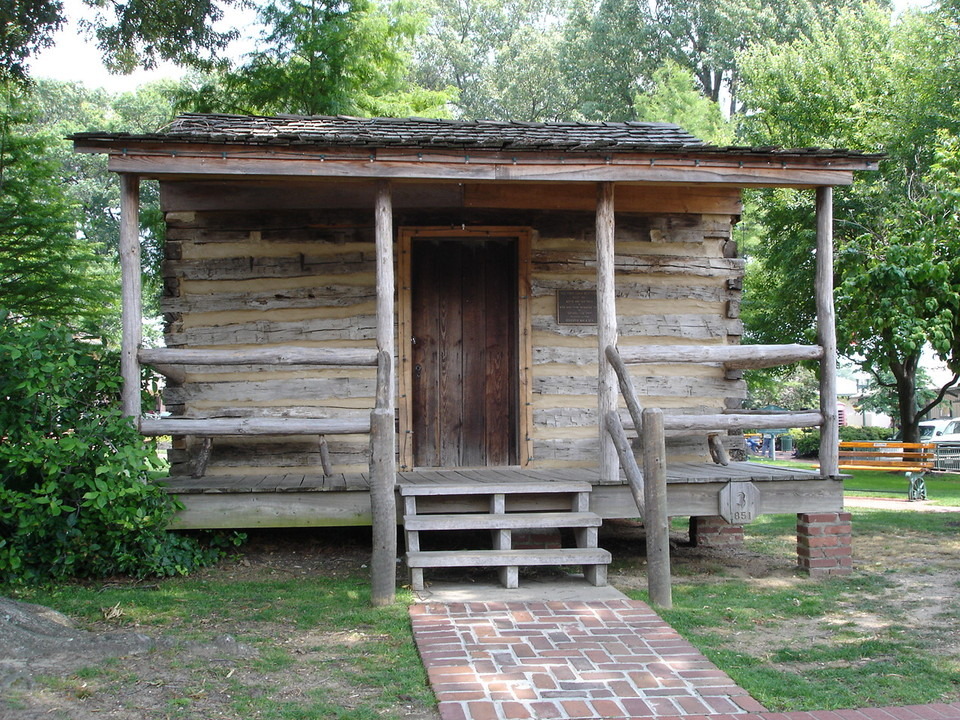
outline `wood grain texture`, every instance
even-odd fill
[[[139,231],[139,218],[140,178],[135,175],[124,174],[120,176],[121,186],[120,229],[119,251],[121,270],[121,325],[122,329],[121,350],[121,374],[123,381],[121,396],[122,411],[127,417],[139,418],[141,414],[140,366],[136,355],[142,341],[142,304],[141,255]]]
[[[204,365],[263,365],[280,366],[284,365],[365,366],[376,366],[377,351],[348,348],[316,348],[289,346],[278,347],[234,350],[182,349],[163,348],[141,349],[138,354],[139,360],[147,364]]]
[[[739,215],[742,209],[739,190],[721,187],[687,188],[673,188],[650,186],[623,186],[618,188],[616,206],[617,212],[676,213],[703,213]],[[464,204],[468,207],[476,207],[561,210],[594,210],[595,202],[593,188],[588,185],[548,185],[526,184],[522,185],[468,184],[464,185]]]
[[[168,215],[174,236],[168,257],[168,344],[179,347],[256,347],[263,343],[304,345],[309,347],[358,346],[372,349],[377,338],[375,265],[376,185],[368,182],[362,191],[369,205],[350,200],[351,184],[343,206],[297,210],[244,208],[239,200],[229,209],[202,211],[179,206]],[[557,289],[596,289],[596,230],[592,213],[572,210],[538,211],[472,209],[456,214],[438,202],[436,211],[419,212],[409,186],[394,181],[391,187],[395,209],[404,195],[403,223],[432,216],[457,223],[457,234],[477,238],[507,236],[518,238],[514,318],[516,347],[510,350],[520,374],[510,404],[518,409],[510,452],[514,462],[526,463],[535,456],[534,443],[551,442],[549,453],[575,463],[595,456],[596,450],[569,436],[591,425],[599,432],[596,408],[581,406],[597,386],[589,382],[598,365],[596,333],[589,328],[558,326],[552,314]],[[730,215],[663,212],[656,214],[620,214],[614,227],[615,273],[614,293],[620,314],[621,347],[647,343],[730,343],[743,330],[737,318],[723,318],[728,303],[739,297],[739,288],[732,285],[742,271],[742,261],[724,256],[730,235]],[[190,367],[184,388],[167,390],[171,407],[198,417],[216,415],[218,402],[226,412],[332,416],[349,405],[351,414],[371,405],[373,378],[326,370],[311,377],[308,366],[288,365],[281,375],[252,365]],[[635,374],[642,384],[658,374],[641,392],[644,397],[684,412],[719,411],[729,400],[743,397],[743,383],[695,370],[682,374],[663,364]],[[399,347],[400,463],[411,462],[412,347]],[[410,256],[404,254],[404,235],[412,230],[401,227],[397,259],[398,330],[408,339],[413,321],[409,299]],[[479,395],[474,367],[496,382],[502,373],[487,370],[487,347],[463,357],[463,391]],[[460,218],[523,220],[531,230],[510,226],[459,226]],[[337,469],[357,461],[353,450],[331,443],[331,459]],[[451,227],[415,228],[416,237],[450,237]],[[471,434],[481,432],[478,419],[491,414],[486,410],[461,418]],[[461,318],[463,328],[475,328],[468,310]],[[293,456],[316,461],[316,454],[297,450]],[[215,451],[212,470],[228,459]],[[272,452],[262,457],[264,463],[283,461]],[[200,271],[193,263],[210,260],[210,268]],[[340,272],[339,264],[353,265],[357,272]],[[325,260],[336,260],[330,272],[322,269]],[[578,441],[564,450],[560,447],[570,438]],[[299,275],[306,264],[315,274]]]
[[[646,543],[648,586],[651,601],[654,605],[666,608],[672,608],[672,598],[669,535],[669,508],[667,486],[666,454],[663,412],[657,408],[646,408],[642,414],[642,447],[645,513],[643,519],[647,536]]]
[[[219,145],[214,152],[179,147],[177,154],[129,151],[110,155],[108,166],[112,172],[138,174],[149,177],[202,176],[220,177],[243,176],[304,177],[332,179],[390,179],[561,183],[640,182],[644,183],[727,184],[739,187],[788,187],[849,185],[852,181],[853,169],[871,169],[871,161],[837,162],[829,168],[814,160],[796,159],[790,167],[771,166],[766,160],[747,160],[745,164],[720,158],[695,165],[690,159],[656,155],[652,165],[648,156],[625,157],[619,154],[615,163],[604,157],[575,159],[559,164],[543,164],[540,158],[530,164],[516,164],[514,157],[490,157],[471,150],[469,163],[464,155],[451,152],[431,153],[429,162],[387,151],[377,152],[377,161],[371,162],[369,155],[354,158],[346,157],[317,162],[315,153],[283,155],[275,151],[258,157],[255,150],[245,146],[234,150],[233,156],[225,157],[225,148]],[[76,146],[81,151],[93,151],[93,145],[85,143]]]
[[[415,240],[411,257],[414,265],[412,315],[413,319],[414,463],[420,466],[443,466],[505,464],[517,463],[518,395],[518,338],[516,294],[517,271],[516,242],[498,240],[465,240],[456,237]],[[436,393],[436,401],[423,394]]]
[[[226,435],[319,435],[352,434],[369,432],[369,422],[362,420],[288,418],[212,418],[204,419],[182,418],[166,418],[156,420],[145,418],[140,421],[141,434],[152,436],[177,435],[219,436]]]
[[[615,199],[614,186],[610,183],[602,183],[597,186],[596,211],[597,323],[598,363],[597,397],[599,417],[605,417],[610,413],[615,413],[617,408],[617,382],[614,370],[605,354],[605,348],[617,345],[618,327],[615,286],[615,220],[614,207]],[[600,453],[599,464],[601,478],[613,478],[619,476],[619,461],[616,448],[611,438],[603,428],[598,428]]]
[[[721,363],[730,368],[751,369],[771,367],[790,364],[801,361],[819,359],[823,356],[823,348],[819,346],[787,345],[768,345],[718,346],[714,345],[701,347],[651,346],[624,348],[620,353],[625,363]]]
[[[823,422],[821,429],[820,455],[821,471],[824,477],[837,477],[839,473],[838,455],[839,445],[839,427],[837,405],[837,348],[833,291],[833,187],[822,187],[817,190],[816,201],[817,233],[816,296],[818,344],[823,348],[823,358],[820,369],[820,406]]]

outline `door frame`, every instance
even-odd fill
[[[515,239],[517,244],[517,323],[518,435],[517,444],[520,467],[526,467],[532,459],[532,338],[531,255],[532,233],[530,228],[506,226],[478,226],[474,227],[401,227],[398,231],[398,320],[399,369],[398,386],[399,462],[401,471],[414,469],[413,441],[412,362],[410,349],[412,344],[412,258],[411,250],[414,239],[437,238],[461,239],[504,238]]]

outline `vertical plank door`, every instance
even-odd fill
[[[412,247],[411,292],[413,386],[412,390],[414,463],[420,467],[445,467],[506,465],[518,463],[518,364],[517,245],[513,239],[478,239],[434,238],[414,240]]]

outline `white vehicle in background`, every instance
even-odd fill
[[[934,420],[927,420],[919,422],[920,442],[938,442],[944,433],[947,432],[947,428],[956,426],[957,442],[960,442],[960,419],[943,418]],[[898,430],[891,440],[896,441],[902,441],[902,431]]]
[[[960,418],[947,419],[934,421],[923,421],[920,423],[921,429],[921,442],[934,442],[936,443],[947,442],[960,443]],[[923,427],[926,423],[939,423],[943,423],[942,427],[937,428],[938,431],[929,436],[924,434]]]
[[[940,432],[927,439],[923,435],[921,430],[921,442],[932,442],[936,445],[935,458],[935,470],[960,471],[960,417],[949,420]],[[936,421],[923,421],[927,423]]]
[[[919,424],[921,442],[937,442],[942,435],[946,433],[948,427],[957,426],[956,432],[960,433],[960,419],[942,418],[941,419],[921,421]]]

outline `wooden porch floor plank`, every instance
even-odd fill
[[[555,479],[565,481],[588,482],[592,484],[599,484],[599,472],[595,470],[568,468],[545,471],[550,473]]]

